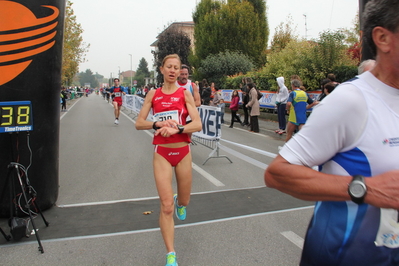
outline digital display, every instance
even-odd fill
[[[26,131],[33,131],[33,125],[32,106],[30,101],[11,101],[9,102],[0,102],[0,133],[8,133]]]

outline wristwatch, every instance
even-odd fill
[[[364,203],[364,199],[367,192],[367,188],[364,180],[364,176],[360,175],[354,175],[352,180],[350,184],[349,185],[348,192],[350,196],[352,201],[357,204],[361,204]]]
[[[177,125],[177,129],[179,130],[178,134],[179,134],[183,133],[184,129],[184,126],[182,125]]]
[[[158,121],[156,121],[152,124],[154,125],[152,126],[154,130],[160,129],[162,127],[157,127],[156,124]]]

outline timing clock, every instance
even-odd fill
[[[26,131],[33,131],[33,126],[32,105],[30,101],[10,101],[8,102],[0,102],[0,133],[8,133]]]

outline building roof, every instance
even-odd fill
[[[153,47],[157,47],[158,43],[158,39],[159,39],[160,35],[166,31],[171,28],[179,28],[183,30],[183,32],[185,27],[194,28],[194,22],[192,21],[188,21],[186,22],[176,22],[172,23],[160,33],[158,35],[156,38],[157,38],[157,40],[153,42],[150,46]]]

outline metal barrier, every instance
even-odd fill
[[[219,153],[220,147],[220,142],[219,144],[220,139],[208,139],[202,138],[193,134],[192,137],[192,144],[195,145],[200,144],[208,148],[212,149],[211,153],[209,154],[207,159],[206,159],[202,165],[205,165],[206,162],[211,159],[216,158],[225,158],[232,163],[233,163],[229,157],[225,155],[220,155],[220,151]],[[217,153],[216,154],[216,155],[213,154]]]

